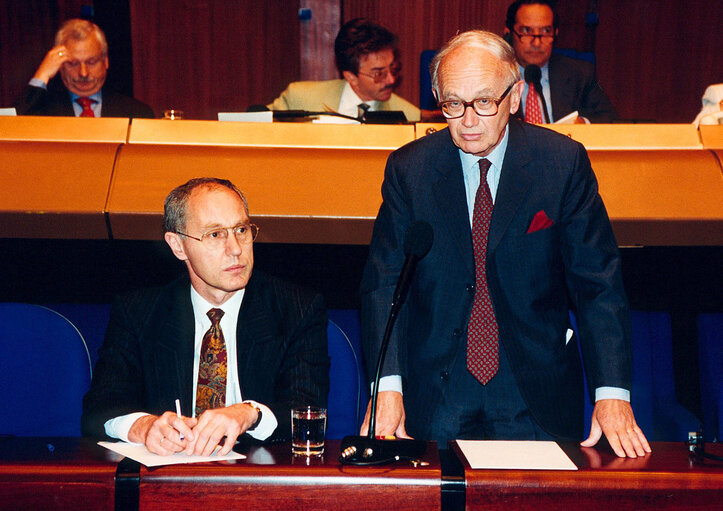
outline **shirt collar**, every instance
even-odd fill
[[[237,316],[239,310],[245,293],[245,289],[242,289],[233,294],[226,302],[218,306],[214,305],[209,302],[198,293],[191,284],[191,299],[194,315],[196,321],[202,321],[204,318],[207,319],[207,313],[210,309],[217,308],[224,311],[224,317],[230,313]]]
[[[489,160],[493,167],[501,170],[508,142],[509,134],[509,124],[505,126],[505,132],[500,142],[485,158]],[[475,171],[474,168],[481,157],[465,152],[458,148],[464,174]]]
[[[102,90],[101,90],[96,93],[87,97],[92,100],[96,101],[97,103],[101,103],[102,101]],[[69,91],[68,91],[71,97],[71,101],[75,102],[75,100],[82,96],[80,96]]]
[[[370,111],[375,111],[379,109],[379,101],[374,100],[364,101],[355,93],[349,82],[346,82],[341,96],[338,112],[355,117],[357,116],[357,106],[361,103],[365,103],[370,106]]]

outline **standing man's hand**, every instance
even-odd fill
[[[399,438],[410,438],[405,429],[405,413],[402,394],[395,391],[380,391],[378,394],[376,420],[375,435],[380,436],[395,436]],[[364,436],[368,434],[371,409],[371,399],[370,399],[363,424],[360,431],[360,435]]]
[[[35,73],[33,77],[42,81],[47,84],[58,72],[61,66],[66,62],[70,61],[71,59],[67,49],[63,44],[52,48],[46,55]]]
[[[150,452],[164,456],[183,451],[187,447],[188,443],[194,440],[192,429],[196,424],[196,418],[178,417],[176,413],[168,411],[159,416],[153,415],[146,415],[136,420],[131,427],[128,433],[128,441],[136,443],[143,443]]]
[[[650,446],[640,427],[636,424],[632,408],[629,402],[615,399],[604,399],[596,402],[592,417],[591,428],[589,437],[579,445],[586,447],[591,447],[597,444],[603,433],[604,433],[611,447],[617,456],[636,458],[652,451]]]

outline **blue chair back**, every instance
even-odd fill
[[[328,397],[327,438],[338,439],[348,435],[357,433],[367,406],[369,391],[366,384],[361,356],[359,310],[329,310],[328,337],[328,348],[330,359],[330,388]]]
[[[37,305],[14,303],[1,303],[0,308],[0,338],[3,344],[3,355],[0,359],[0,379],[3,397],[0,407],[0,434],[20,436],[80,436],[80,421],[82,410],[82,398],[89,388],[92,370],[89,354],[82,335],[70,321],[53,310]]]
[[[419,73],[420,93],[420,100],[419,105],[421,109],[428,110],[435,110],[437,105],[432,92],[431,77],[429,71],[429,66],[433,58],[436,54],[438,50],[423,50],[420,55],[420,69]]]
[[[704,437],[707,442],[716,439],[720,442],[723,438],[723,313],[707,313],[698,315],[697,321],[702,411]]]

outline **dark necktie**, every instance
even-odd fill
[[[480,172],[480,184],[476,193],[473,214],[472,236],[476,278],[474,300],[468,324],[467,347],[467,368],[470,372],[480,383],[485,384],[496,374],[499,366],[498,341],[498,328],[489,292],[486,275],[486,260],[488,236],[493,207],[492,199],[487,182],[487,174],[490,167],[490,161],[482,158],[479,162]]]
[[[543,116],[542,114],[540,98],[535,86],[531,82],[528,86],[528,92],[525,104],[525,121],[529,123],[538,124],[543,124]]]
[[[82,111],[79,117],[95,117],[95,114],[90,106],[98,101],[85,97],[78,97],[75,101],[82,107]]]
[[[224,337],[220,325],[220,321],[224,313],[221,309],[214,308],[208,311],[207,315],[211,321],[211,327],[204,335],[201,348],[199,365],[195,412],[197,419],[205,410],[224,407],[225,405],[227,374],[227,352]]]

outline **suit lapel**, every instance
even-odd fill
[[[274,343],[266,342],[273,334],[272,322],[271,317],[265,307],[263,298],[264,286],[257,271],[251,278],[246,288],[239,314],[237,325],[237,364],[242,396],[253,395],[252,388],[256,373],[260,368],[254,365],[260,360],[269,360],[274,357],[274,353],[262,353],[256,352],[264,346],[274,347]]]
[[[561,118],[568,114],[572,111],[572,99],[570,95],[573,88],[567,83],[572,79],[565,65],[561,67],[558,57],[553,54],[550,59],[548,65],[548,75],[550,86],[551,109],[552,111],[553,121]]]
[[[447,140],[443,147],[438,153],[437,161],[433,167],[437,170],[439,177],[433,189],[434,196],[441,216],[446,224],[446,231],[451,237],[469,273],[474,275],[474,262],[472,254],[471,233],[462,168],[457,147],[451,142],[451,137],[447,130]]]
[[[494,251],[502,238],[508,226],[527,194],[534,176],[529,166],[531,160],[521,124],[514,119],[510,119],[509,126],[509,137],[491,220],[488,244],[488,252]]]
[[[160,395],[176,396],[181,400],[182,408],[186,413],[190,414],[192,403],[193,391],[191,383],[193,379],[194,321],[194,315],[190,297],[190,282],[186,279],[181,279],[168,288],[168,296],[159,300],[160,307],[166,307],[155,319],[158,331],[157,335],[159,346],[163,354],[155,361],[159,366],[157,373],[167,375],[177,375],[177,380],[167,382],[168,387]],[[166,378],[162,378],[156,383],[163,386]]]

